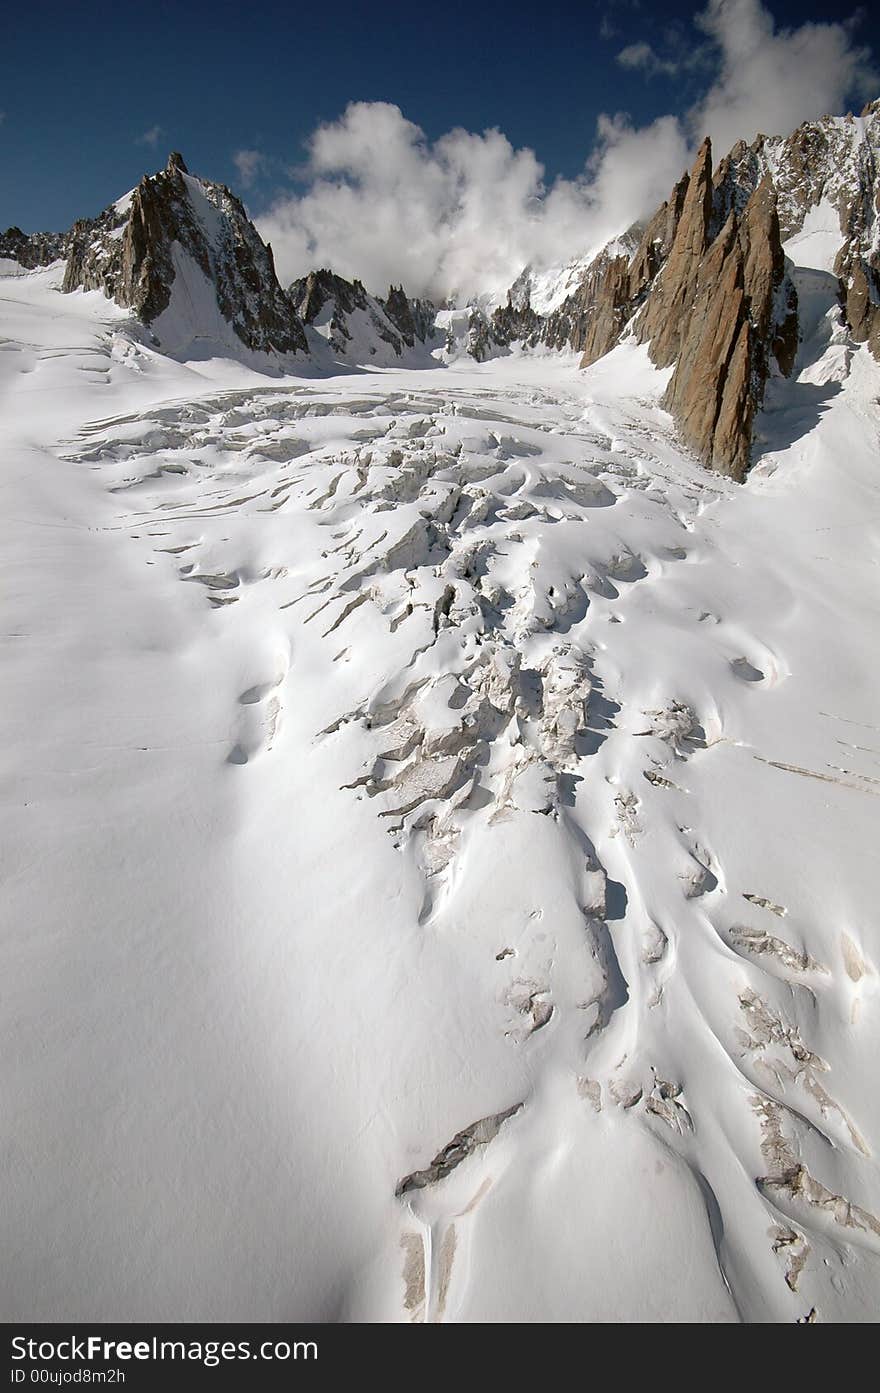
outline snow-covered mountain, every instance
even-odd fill
[[[423,359],[428,362],[432,347],[436,346],[435,309],[431,302],[408,299],[402,286],[389,288],[388,297],[383,300],[368,293],[360,281],[348,282],[325,268],[293,282],[289,290],[291,300],[303,323],[326,343],[334,356],[350,362],[395,365],[404,357],[411,362],[421,349]]]
[[[572,277],[536,276],[528,268],[511,289],[506,303],[489,315],[476,310],[471,323],[471,350],[479,360],[516,342],[530,346],[569,347],[582,354],[582,366],[594,362],[630,332],[647,345],[658,367],[677,366],[665,400],[687,440],[709,467],[741,479],[750,467],[753,422],[771,372],[790,370],[798,335],[797,296],[792,277],[786,274],[783,241],[806,235],[821,252],[819,269],[834,275],[854,341],[868,342],[874,357],[880,358],[880,186],[876,173],[880,150],[880,102],[872,102],[860,115],[807,122],[788,138],[759,136],[750,147],[742,141],[722,160],[713,178],[711,142],[704,141],[695,163],[644,228],[634,227],[588,262],[576,287],[560,300],[555,288]]]
[[[271,251],[262,242],[239,201],[223,186],[190,176],[180,154],[173,153],[164,171],[144,178],[137,187],[95,219],[76,224],[72,230],[63,285],[64,291],[99,289],[135,314],[149,329],[154,342],[168,352],[187,352],[203,342],[215,347],[244,348],[263,354],[293,354],[308,351],[303,327],[276,278]]]
[[[2,904],[0,1054],[6,1112],[3,1308],[9,1320],[636,1321],[872,1321],[880,1294],[880,1101],[871,1080],[880,1036],[880,954],[874,865],[880,773],[876,576],[880,546],[880,367],[874,354],[877,107],[740,148],[714,170],[708,146],[649,224],[560,274],[525,270],[503,306],[439,310],[318,271],[286,290],[236,199],[172,162],[96,219],[53,241],[13,231],[0,244],[0,556]],[[718,441],[714,472],[697,458],[701,431]],[[745,483],[723,476],[721,427]]]
[[[836,278],[851,334],[880,357],[880,229],[877,160],[880,149],[880,101],[855,116],[808,122],[788,138],[759,136],[750,147],[740,141],[713,172],[711,144],[704,140],[694,165],[644,227],[634,226],[594,255],[538,272],[527,266],[501,305],[438,314],[434,306],[392,286],[385,300],[323,268],[283,290],[276,279],[272,255],[228,188],[190,176],[179,154],[97,218],[76,224],[69,234],[26,236],[13,227],[0,240],[0,253],[29,268],[67,257],[63,289],[99,288],[135,313],[163,349],[180,354],[245,349],[280,360],[296,354],[372,366],[470,355],[478,361],[513,348],[575,350],[586,367],[630,333],[646,344],[657,367],[676,367],[664,400],[687,443],[708,467],[741,480],[751,466],[754,423],[770,375],[790,371],[799,333],[795,282],[786,270],[783,240],[820,233],[824,270]]]
[[[80,220],[68,233],[26,235],[13,226],[0,239],[0,254],[29,270],[64,258],[63,292],[98,289],[126,309],[147,329],[150,341],[164,352],[185,357],[248,353],[252,365],[276,368],[295,363],[297,356],[311,356],[324,368],[333,362],[394,364],[404,355],[428,360],[435,336],[433,304],[407,297],[402,287],[390,287],[385,300],[369,295],[360,282],[348,282],[328,271],[316,271],[284,290],[277,281],[271,247],[264,244],[238,199],[224,186],[189,174],[181,154],[174,152],[163,171],[148,177],[95,218]]]

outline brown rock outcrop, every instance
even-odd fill
[[[214,288],[219,311],[242,343],[254,351],[285,354],[307,350],[306,336],[291,302],[277,281],[271,249],[263,243],[238,199],[225,186],[190,177],[180,154],[173,152],[164,171],[144,178],[130,196],[110,206],[96,219],[77,222],[72,230],[63,290],[98,289],[134,313],[147,325],[152,327],[172,301],[177,270],[174,257],[181,252],[191,258]]]
[[[488,319],[479,313],[471,330],[471,352],[478,357],[514,341],[580,350],[582,366],[587,367],[613,348],[629,325],[658,367],[676,366],[664,398],[685,439],[711,469],[741,480],[748,469],[753,423],[774,360],[784,375],[793,367],[798,338],[795,291],[786,275],[774,186],[768,174],[754,184],[757,156],[745,145],[736,146],[713,179],[711,143],[705,139],[689,174],[685,174],[639,235],[611,245],[589,264],[576,291],[545,319],[530,305],[528,272],[511,288],[507,302]]]
[[[635,300],[651,284],[671,251],[685,207],[691,181],[690,175],[686,172],[673,189],[670,199],[659,207],[645,229],[630,265],[630,277],[631,295]]]
[[[880,359],[880,252],[878,248],[878,223],[880,219],[880,181],[876,175],[880,158],[880,101],[871,101],[858,116],[828,117],[805,123],[787,137],[758,136],[750,146],[740,141],[721,163],[715,177],[716,219],[732,209],[739,213],[768,172],[773,175],[782,240],[801,232],[809,214],[821,203],[829,204],[838,215],[841,243],[833,270],[840,282],[840,300],[854,341],[867,343],[874,356]]]
[[[707,138],[701,146],[692,170],[671,247],[663,271],[646,303],[635,330],[642,342],[650,342],[652,360],[660,367],[669,366],[677,357],[683,341],[688,317],[697,291],[701,263],[708,247],[713,208],[711,145]]]
[[[575,298],[579,314],[573,347],[582,350],[582,364],[595,361],[609,351],[617,341],[632,312],[632,298],[629,258],[618,255],[597,262]]]
[[[868,260],[857,256],[847,260],[842,277],[844,311],[854,340],[860,343],[865,342],[874,357],[880,361],[880,258],[875,254],[872,259],[877,264],[873,265]],[[841,257],[837,258],[836,268],[841,275]]]
[[[762,398],[773,358],[785,375],[792,370],[797,347],[796,295],[786,276],[773,183],[767,175],[747,197],[723,170],[713,181],[711,146],[707,138],[701,146],[691,173],[683,178],[648,224],[631,262],[619,256],[590,268],[585,283],[594,287],[581,364],[587,366],[614,346],[628,323],[658,367],[676,366],[664,399],[687,442],[711,469],[741,480],[748,468],[753,418]]]
[[[549,319],[541,340],[551,347],[571,347],[582,353],[582,366],[588,366],[613,348],[626,325],[643,302],[649,288],[669,255],[684,209],[691,179],[686,173],[675,187],[669,200],[657,210],[637,242],[631,257],[622,252],[602,252],[590,265],[579,288]]]
[[[682,435],[711,469],[741,480],[747,472],[754,414],[761,402],[773,357],[784,374],[792,369],[797,346],[797,321],[793,290],[785,284],[785,268],[772,182],[767,175],[750,199],[740,219],[733,210],[689,281],[693,301],[681,307],[675,332],[679,342],[676,365],[664,402],[677,420]],[[668,333],[661,340],[660,354],[666,354],[673,339]],[[663,365],[654,339],[648,348],[653,360]],[[645,320],[638,328],[645,334]]]

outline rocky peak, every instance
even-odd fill
[[[661,367],[670,365],[680,352],[688,311],[696,294],[700,265],[709,245],[713,214],[712,160],[710,143],[707,138],[702,143],[689,177],[667,257],[655,291],[647,300],[638,325],[639,338],[651,343],[651,357]]]
[[[77,222],[72,230],[63,290],[98,289],[135,313],[150,329],[156,342],[172,350],[198,339],[238,341],[253,352],[285,355],[306,350],[305,333],[291,303],[277,281],[270,249],[265,246],[238,199],[223,185],[189,176],[183,158],[175,151],[162,172],[144,178],[131,194],[111,205],[96,219]]]
[[[384,303],[385,313],[398,330],[405,343],[411,348],[414,344],[417,334],[417,328],[411,304],[404,291],[403,286],[396,287],[391,285]]]
[[[613,345],[629,323],[658,366],[676,365],[665,399],[686,438],[710,467],[741,479],[748,468],[753,419],[774,364],[785,374],[792,370],[797,348],[797,297],[785,271],[784,240],[802,232],[813,209],[828,203],[839,221],[841,244],[833,267],[852,337],[880,357],[880,192],[876,172],[880,143],[880,101],[868,104],[861,117],[827,118],[805,124],[787,138],[759,136],[750,145],[738,141],[712,174],[711,148],[703,142],[692,171],[653,218],[629,266],[603,267],[583,360],[585,366]],[[657,233],[661,225],[667,229],[666,248]],[[591,267],[584,284],[596,277]]]
[[[678,343],[675,369],[664,401],[677,420],[682,434],[710,468],[741,480],[748,469],[753,423],[774,358],[783,373],[791,372],[797,347],[797,316],[794,289],[787,283],[772,180],[767,175],[752,195],[740,218],[732,208],[725,223],[695,270],[692,300],[682,308],[677,327]],[[655,343],[651,341],[648,349],[655,361]]]
[[[880,99],[865,105],[860,116],[830,117],[804,123],[788,137],[759,136],[749,147],[740,141],[720,167],[716,180],[720,198],[733,206],[742,206],[767,174],[774,180],[782,241],[801,233],[813,211],[826,204],[836,216],[840,227],[840,245],[833,269],[840,282],[840,295],[850,332],[856,342],[867,342],[874,356],[880,358],[880,181],[876,175],[880,158]]]
[[[13,226],[0,235],[0,257],[16,261],[25,269],[30,270],[49,265],[66,256],[70,240],[70,233],[50,233],[40,232],[26,235],[19,227]]]
[[[288,292],[293,305],[304,323],[325,338],[334,353],[350,358],[375,357],[384,349],[399,359],[405,351],[427,343],[434,331],[435,309],[430,302],[408,298],[402,286],[391,286],[386,300],[370,295],[360,280],[348,281],[326,268],[314,271],[292,283]]]
[[[745,161],[745,151],[732,151],[713,180],[711,144],[704,140],[692,171],[669,253],[633,326],[637,337],[647,344],[652,361],[660,367],[676,365],[664,399],[683,435],[710,468],[741,480],[749,467],[752,427],[774,359],[782,373],[791,372],[797,347],[797,316],[794,286],[787,280],[773,180],[767,173],[743,202],[741,185],[731,180],[729,171]]]
[[[389,287],[388,295],[384,301],[380,301],[386,315],[398,330],[407,346],[412,349],[417,342],[426,343],[434,334],[437,308],[430,300],[408,297],[402,285]]]
[[[557,324],[550,329],[550,343],[557,347],[560,330],[565,331],[572,348],[582,353],[582,362],[590,363],[602,356],[616,343],[632,311],[632,297],[629,256],[613,249],[603,253],[593,262],[576,293],[557,315]]]
[[[629,266],[630,297],[636,302],[651,283],[669,255],[683,214],[691,182],[689,174],[685,173],[675,186],[669,199],[660,206],[647,225],[641,239],[637,241]]]
[[[347,282],[327,268],[311,271],[307,276],[294,281],[288,288],[288,293],[297,312],[305,324],[312,325],[328,300],[332,299],[344,313],[349,313],[360,303],[365,301],[366,293],[360,281]]]
[[[860,117],[826,118],[804,124],[787,138],[760,135],[749,145],[740,140],[713,171],[711,143],[704,139],[693,165],[649,221],[605,249],[585,267],[579,285],[549,316],[536,314],[528,299],[529,276],[525,272],[511,288],[507,303],[489,316],[474,309],[470,326],[470,350],[477,358],[515,341],[578,350],[586,367],[611,350],[630,327],[659,367],[676,366],[665,399],[687,440],[711,468],[741,479],[749,466],[752,425],[771,371],[791,372],[798,342],[796,293],[786,271],[784,240],[800,233],[815,208],[828,203],[838,218],[841,241],[833,269],[851,335],[880,357],[880,100],[867,104]]]

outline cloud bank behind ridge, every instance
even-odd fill
[[[646,43],[630,45],[617,56],[622,65],[671,76],[677,65],[695,70],[694,53],[699,47],[709,83],[703,97],[684,116],[669,114],[636,129],[623,114],[599,117],[596,147],[578,178],[545,184],[543,167],[531,149],[516,149],[497,128],[478,134],[456,128],[433,142],[395,106],[384,102],[352,102],[338,120],[319,126],[309,140],[303,192],[281,196],[257,222],[263,236],[272,243],[282,283],[324,265],[377,291],[402,280],[410,293],[465,298],[488,289],[501,294],[527,263],[551,267],[591,252],[659,205],[688,164],[698,140],[708,133],[719,156],[740,138],[751,140],[760,131],[785,135],[806,119],[841,111],[848,99],[872,96],[878,82],[867,51],[854,42],[855,21],[805,25],[776,32],[772,15],[756,0],[712,0],[695,18],[694,46],[685,51],[658,54]]]

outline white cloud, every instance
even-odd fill
[[[647,42],[640,41],[627,46],[616,55],[616,61],[620,66],[630,69],[641,69],[651,75],[660,73],[671,76],[678,73],[680,66],[678,60],[661,58]]]
[[[156,124],[138,136],[135,143],[145,145],[155,149],[164,130],[160,125]]]
[[[352,103],[338,121],[319,127],[312,137],[307,171],[311,182],[305,195],[280,199],[259,222],[261,233],[272,243],[281,276],[286,281],[318,265],[328,265],[345,277],[357,276],[375,291],[401,279],[410,291],[440,296],[508,286],[526,263],[551,264],[597,247],[663,198],[686,161],[686,142],[674,118],[667,118],[642,131],[633,130],[623,117],[601,119],[597,152],[580,178],[544,185],[544,170],[531,149],[516,150],[498,129],[476,134],[457,128],[433,143],[393,105],[384,103]]]
[[[251,187],[257,178],[265,169],[267,161],[263,153],[254,149],[240,149],[233,154],[232,159],[238,172],[241,183],[246,188]]]
[[[504,290],[527,263],[552,266],[586,253],[655,210],[692,159],[696,143],[708,131],[718,159],[741,137],[751,140],[759,130],[786,134],[804,119],[838,111],[872,79],[867,52],[853,43],[854,22],[806,25],[777,32],[771,15],[757,0],[712,0],[698,17],[699,37],[670,26],[658,53],[645,42],[636,42],[618,56],[625,67],[704,74],[708,89],[688,113],[664,116],[639,129],[624,115],[600,117],[595,149],[578,178],[545,183],[543,167],[531,149],[515,149],[497,128],[476,134],[457,128],[433,142],[393,104],[353,102],[338,120],[318,127],[309,141],[307,164],[295,171],[306,192],[281,196],[257,224],[272,245],[283,281],[324,265],[379,292],[402,280],[410,292],[438,297]],[[241,177],[246,184],[262,158],[257,151],[239,151]]]
[[[877,75],[870,65],[870,52],[852,43],[853,23],[806,23],[796,29],[776,31],[772,14],[757,0],[711,0],[706,9],[695,20],[719,50],[719,71],[713,86],[689,116],[693,135],[710,134],[717,155],[725,152],[740,138],[751,141],[758,133],[787,134],[807,119],[840,112],[849,96],[862,97],[876,87]]]

